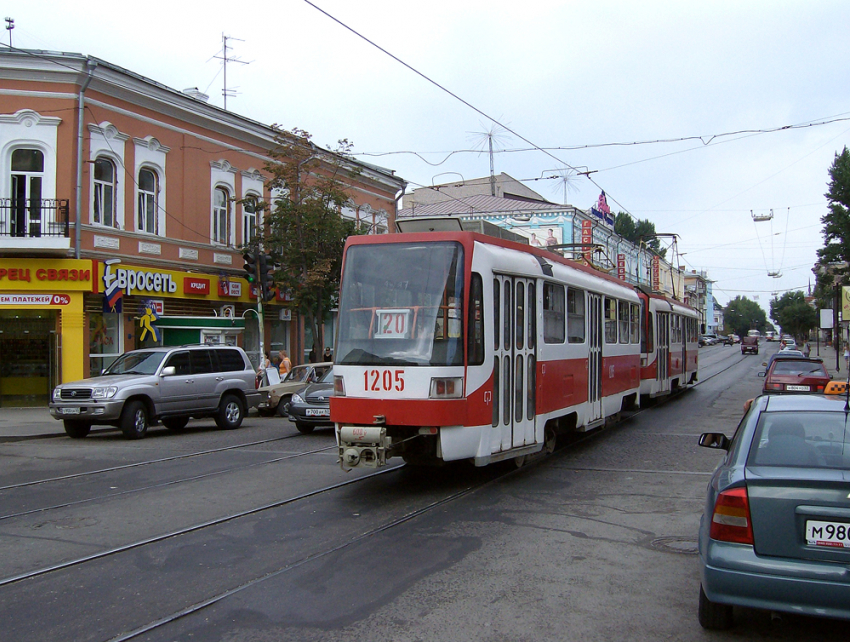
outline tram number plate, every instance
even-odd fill
[[[322,408],[316,409],[308,408],[304,410],[307,417],[330,417],[330,410]]]
[[[850,524],[846,523],[841,523],[807,520],[806,525],[806,539],[808,544],[812,546],[838,548],[850,548]]]
[[[375,329],[375,338],[406,338],[410,335],[409,319],[411,310],[397,309],[376,310],[377,318],[377,326]]]
[[[80,414],[80,409],[76,407],[72,407],[74,408],[61,408],[60,410],[61,414],[69,415],[76,414]]]
[[[786,390],[791,391],[797,391],[806,392],[810,391],[810,386],[804,385],[786,385]]]

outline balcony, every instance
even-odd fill
[[[70,249],[69,226],[69,207],[67,199],[35,199],[1,198],[0,203],[0,250],[43,250],[64,252]]]

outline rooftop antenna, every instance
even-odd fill
[[[227,62],[233,62],[249,65],[251,61],[243,61],[238,58],[228,57],[228,49],[232,49],[227,44],[228,40],[236,40],[244,43],[244,40],[228,36],[222,33],[222,40],[223,44],[221,56],[213,56],[223,61],[223,87],[222,92],[224,109],[227,110],[227,97],[230,96],[236,97],[236,88],[228,89],[227,84]]]
[[[5,20],[6,24],[6,28],[9,32],[9,48],[12,49],[12,31],[15,27],[14,23],[14,19],[10,17],[6,17]]]

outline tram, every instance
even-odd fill
[[[549,251],[479,233],[458,230],[350,237],[345,245],[334,366],[334,394],[329,403],[343,469],[383,466],[391,456],[420,465],[470,459],[477,467],[512,458],[519,464],[529,455],[554,449],[558,432],[591,430],[617,418],[622,410],[640,405],[640,395],[657,396],[696,378],[696,314],[680,303],[640,291],[618,279]],[[642,376],[657,383],[642,384]]]

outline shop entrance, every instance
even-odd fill
[[[57,340],[57,313],[46,310],[0,310],[0,407],[18,407],[47,406],[51,391],[58,381],[59,369],[59,346]]]

